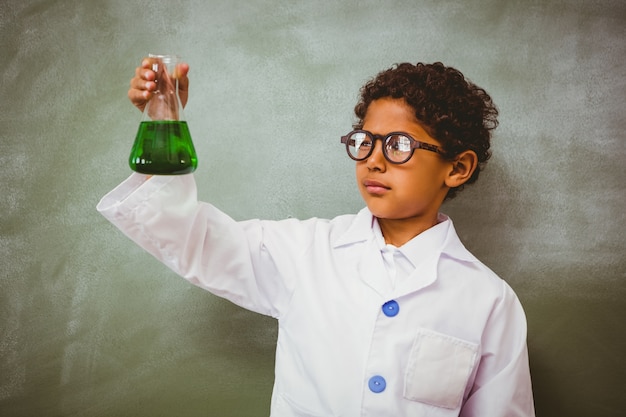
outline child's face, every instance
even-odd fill
[[[383,154],[381,141],[376,141],[373,153],[365,160],[356,163],[356,174],[358,186],[362,196],[371,212],[379,219],[392,220],[413,220],[426,223],[429,227],[435,224],[438,212],[448,190],[444,180],[451,170],[451,164],[436,153],[417,148],[410,159],[404,164],[393,164],[386,160]],[[439,142],[427,134],[415,117],[413,109],[401,99],[382,98],[374,101],[370,104],[363,122],[363,129],[375,134],[385,135],[391,132],[406,132],[416,140],[440,146]]]

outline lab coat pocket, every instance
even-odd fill
[[[476,363],[479,345],[447,335],[424,329],[420,329],[414,341],[411,351],[405,377],[404,397],[409,400],[449,409],[457,409],[461,404],[466,386]]]

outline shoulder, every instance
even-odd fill
[[[339,246],[345,243],[353,243],[367,239],[371,233],[372,215],[366,208],[355,214],[346,214],[337,216],[331,219],[317,218],[315,217],[303,220],[292,218],[276,221],[261,221],[260,225],[265,229],[280,233],[288,233],[301,232],[315,239],[328,239],[330,245],[334,247]]]
[[[253,219],[238,222],[249,236],[256,236],[256,240],[260,241],[262,246],[273,248],[279,247],[283,250],[289,250],[306,249],[312,245],[332,247],[335,240],[347,231],[357,215],[351,214],[346,214],[330,219],[313,217],[308,219],[289,218],[280,220],[267,220]]]
[[[489,294],[496,299],[511,296],[515,297],[514,292],[507,282],[466,248],[460,239],[451,221],[445,243],[442,249],[439,268],[443,277],[447,277],[454,280],[456,284],[465,287],[469,287],[481,292],[485,295]]]

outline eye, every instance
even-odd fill
[[[358,149],[371,147],[372,143],[370,139],[365,133],[359,132],[351,136],[351,145]]]
[[[396,153],[405,153],[411,151],[411,140],[407,137],[403,135],[391,135],[387,140],[387,149]]]

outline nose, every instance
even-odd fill
[[[384,171],[386,168],[386,159],[383,152],[383,145],[382,141],[374,141],[374,147],[371,154],[366,160],[366,166],[371,170],[375,170]]]

